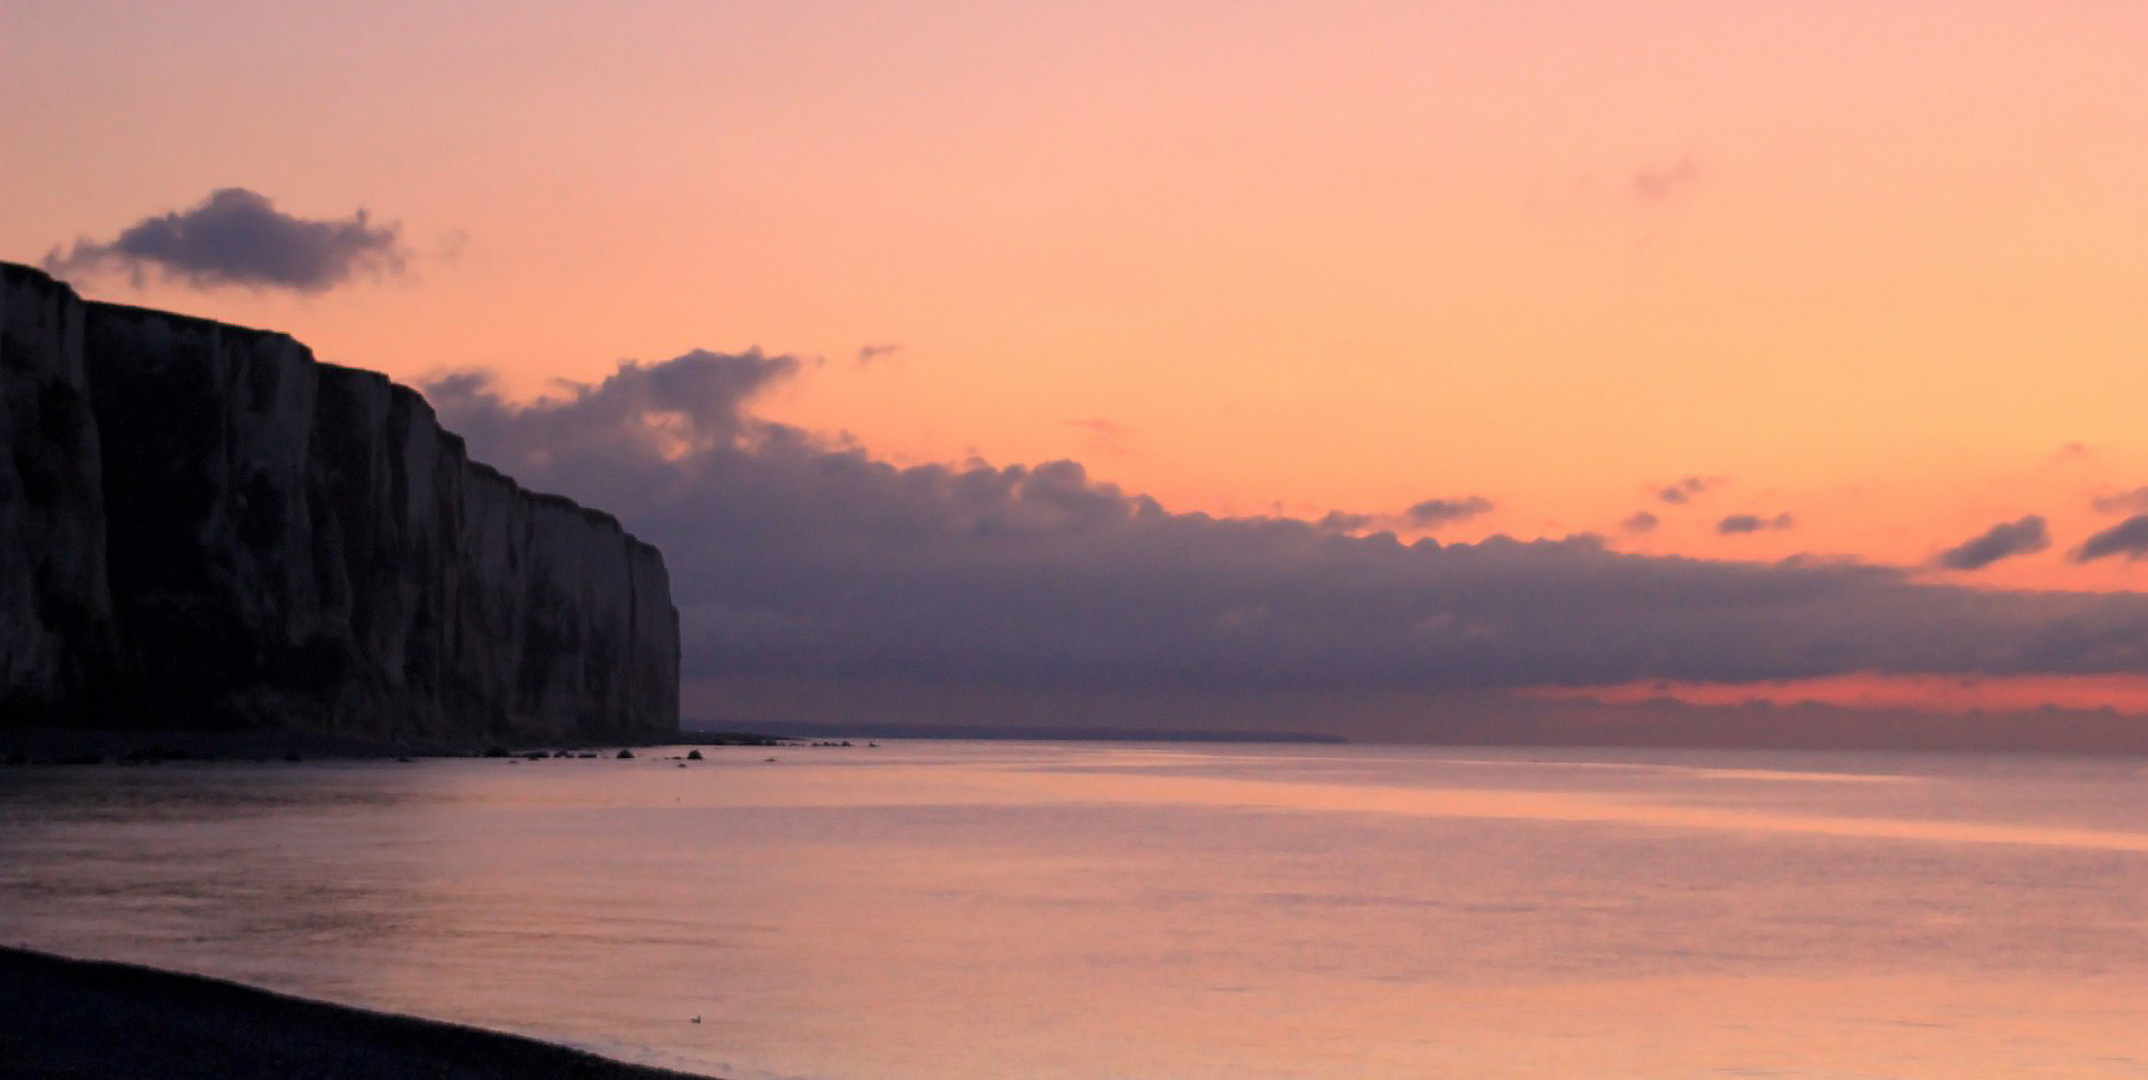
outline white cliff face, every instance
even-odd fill
[[[83,311],[72,295],[40,275],[0,263],[0,715],[40,720],[92,680],[91,662],[108,652],[112,641],[111,598],[107,584],[98,432],[89,405],[82,359]]]
[[[31,650],[5,646],[6,685],[68,702],[62,713],[82,722],[136,726],[279,727],[385,739],[459,741],[610,739],[677,730],[678,627],[660,554],[605,516],[525,489],[468,456],[419,395],[376,374],[322,364],[291,338],[143,309],[84,303],[35,271],[8,267],[11,305],[16,291],[48,297],[80,327],[73,337],[29,334],[60,355],[76,349],[101,453],[102,556],[114,642],[102,690],[46,690]],[[0,584],[19,575],[7,546],[24,547],[12,518],[0,517]],[[10,392],[6,442],[42,444],[20,433]],[[0,626],[24,618],[0,601]]]

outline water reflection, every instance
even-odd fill
[[[2084,761],[1757,754],[1549,755],[1539,752],[917,744],[866,752],[720,752],[690,770],[659,760],[75,769],[0,772],[0,936],[64,951],[166,964],[318,996],[502,1027],[655,1061],[751,1077],[1168,1077],[1701,1076],[1752,1070],[1792,1076],[2144,1075],[2132,1004],[2148,986],[2148,843],[2138,767]]]

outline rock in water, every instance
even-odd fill
[[[139,728],[280,729],[381,739],[466,743],[620,741],[678,730],[678,623],[661,554],[604,514],[528,490],[469,456],[418,393],[374,373],[321,363],[291,337],[141,308],[86,302],[39,270],[0,265],[0,723]]]

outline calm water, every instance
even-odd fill
[[[685,770],[651,752],[636,760],[0,770],[0,939],[61,952],[166,965],[318,997],[533,1034],[640,1060],[737,1076],[856,1080],[1539,1077],[2148,1077],[2148,771],[2138,762],[1914,756],[912,743],[865,749],[720,750]]]

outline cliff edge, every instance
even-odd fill
[[[383,740],[440,742],[610,740],[670,733],[678,728],[678,621],[661,555],[606,515],[526,489],[469,456],[420,395],[377,374],[321,363],[291,337],[146,309],[90,302],[36,269],[0,262],[0,724],[152,730],[289,730]]]

